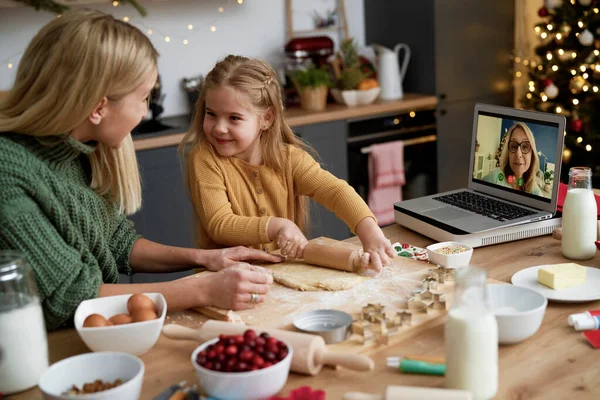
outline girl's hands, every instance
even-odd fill
[[[269,221],[268,230],[269,239],[274,239],[281,250],[281,254],[286,257],[293,258],[302,258],[305,246],[307,245],[308,241],[298,226],[293,221],[283,218],[273,218]]]
[[[236,265],[223,269],[216,273],[201,277],[196,278],[199,281],[203,281],[202,286],[197,289],[206,291],[208,295],[208,304],[227,310],[241,310],[254,308],[255,305],[263,302],[269,290],[269,286],[273,281],[271,270],[245,263],[239,263]]]
[[[236,246],[238,247],[210,250],[200,250],[202,253],[201,261],[198,263],[211,271],[219,271],[225,268],[238,264],[242,261],[265,261],[275,263],[283,261],[282,257],[263,251],[242,246]]]
[[[377,272],[381,271],[381,269],[389,264],[396,253],[391,244],[390,240],[386,238],[382,231],[373,218],[367,217],[360,221],[356,228],[357,234],[363,245],[364,256],[361,259],[362,267],[366,269],[369,268]]]

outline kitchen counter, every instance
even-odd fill
[[[436,96],[408,93],[400,100],[379,100],[372,104],[362,106],[352,107],[336,104],[328,104],[327,109],[323,111],[307,111],[295,106],[285,111],[285,118],[288,124],[293,127],[346,119],[358,119],[371,116],[422,110],[425,109],[429,110],[435,108],[437,104]],[[173,128],[161,132],[133,135],[136,150],[142,150],[179,145],[190,125],[190,115],[162,118],[161,122]]]
[[[533,337],[518,344],[500,347],[499,369],[500,373],[497,399],[597,398],[600,391],[600,382],[597,378],[597,355],[583,337],[566,324],[569,314],[600,308],[600,301],[576,304],[549,303],[541,328]],[[436,387],[443,387],[444,377],[404,374],[386,366],[386,357],[411,353],[439,356],[444,354],[443,337],[443,323],[430,329],[423,331],[418,337],[379,349],[372,355],[376,366],[372,372],[360,373],[342,369],[324,369],[316,378],[291,373],[281,395],[285,395],[295,388],[306,385],[316,389],[325,389],[328,400],[341,399],[344,393],[351,391],[361,391],[373,393],[383,393],[386,385],[402,385]],[[475,249],[471,264],[487,269],[489,278],[509,282],[514,273],[524,268],[537,265],[564,262],[561,252],[560,242],[548,236],[543,236],[524,240]],[[141,357],[146,367],[141,399],[150,399],[172,384],[182,381],[196,382],[196,377],[190,362],[190,354],[199,344],[191,341],[177,341],[161,336],[155,346]],[[89,351],[73,329],[50,333],[48,337],[51,362]],[[398,241],[424,247],[433,241],[397,225],[384,228],[385,235],[393,242]],[[198,327],[206,319],[195,312],[169,313],[165,323],[176,323],[191,327]],[[10,397],[16,399],[42,399],[41,393],[35,389]],[[600,256],[596,255],[593,259],[586,262],[587,266],[599,266]],[[358,243],[357,237],[347,240]]]

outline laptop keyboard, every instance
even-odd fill
[[[456,207],[469,211],[500,221],[512,220],[534,214],[535,212],[518,206],[496,200],[467,191],[463,191],[432,198],[437,200]]]

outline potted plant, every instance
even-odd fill
[[[549,170],[551,171],[546,171],[544,174],[544,191],[549,193],[552,189],[552,185],[554,178],[554,170]]]
[[[329,72],[323,69],[312,66],[305,69],[296,71],[292,80],[300,96],[301,107],[307,110],[320,111],[325,109],[326,105],[328,89],[332,84],[330,77]]]

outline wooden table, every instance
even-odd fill
[[[581,335],[567,325],[568,314],[600,308],[600,300],[591,303],[569,304],[549,303],[541,328],[532,338],[515,345],[500,347],[500,375],[498,399],[585,399],[600,398],[600,366],[598,362],[600,350],[594,351]],[[287,394],[290,390],[305,385],[325,390],[329,399],[340,399],[347,391],[361,391],[382,394],[387,384],[401,385],[443,387],[445,378],[403,374],[386,367],[386,357],[391,355],[414,354],[444,355],[443,336],[443,324],[424,333],[417,338],[392,346],[384,347],[373,356],[376,364],[375,370],[364,374],[341,369],[324,369],[317,377],[311,377],[291,374],[282,394]],[[560,243],[548,236],[475,249],[471,264],[487,269],[489,277],[509,283],[512,275],[523,268],[538,265],[565,261],[561,254]],[[147,353],[140,357],[147,365],[141,399],[150,399],[172,384],[184,380],[194,383],[196,379],[190,360],[191,351],[199,344],[189,341],[177,341],[161,336],[155,346]],[[71,329],[49,334],[50,359],[54,362],[69,356],[89,351],[80,339],[75,330]],[[398,241],[424,247],[433,241],[395,225],[383,230],[392,242]],[[192,327],[199,327],[205,318],[191,312],[169,314],[167,323],[175,322]],[[40,399],[42,394],[36,389],[11,397],[15,399]],[[584,264],[597,267],[600,263],[600,255]],[[358,242],[357,237],[348,241]]]

